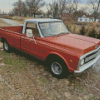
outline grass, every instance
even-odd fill
[[[22,71],[26,69],[27,69],[28,65],[25,61],[26,60],[20,59],[22,58],[15,56],[14,58],[14,55],[9,53],[7,53],[3,51],[1,54],[3,58],[3,63],[7,65],[8,66],[10,66],[6,68],[10,69],[8,68],[13,69],[11,68],[16,69],[13,71]]]
[[[95,84],[98,89],[100,89],[100,87],[97,85],[100,80],[99,79],[100,76],[96,73],[92,71],[92,70],[78,77],[75,77],[72,75],[67,78],[69,79],[65,79],[59,80],[51,76],[51,74],[47,71],[43,65],[43,63],[33,57],[29,56],[26,54],[22,54],[22,53],[15,50],[11,53],[7,53],[4,51],[0,52],[0,57],[4,58],[3,59],[3,63],[7,64],[6,65],[5,67],[3,66],[0,67],[0,74],[3,75],[4,79],[10,84],[14,85],[15,89],[17,89],[17,91],[24,93],[25,96],[24,99],[34,98],[37,99],[43,98],[43,100],[47,99],[51,99],[50,98],[55,100],[60,99],[60,100],[63,99],[63,100],[70,99],[79,100],[79,96],[82,100],[92,100],[96,99],[98,100],[100,96],[99,91],[95,89],[92,85]],[[26,92],[27,94],[27,95],[25,94]],[[33,94],[33,95],[31,94],[32,92]],[[47,74],[42,74],[45,73]],[[66,95],[68,94],[69,96]],[[38,96],[37,94],[38,92]],[[11,81],[12,80],[14,81]]]
[[[39,79],[43,84],[47,83],[47,80],[45,78],[41,78]]]

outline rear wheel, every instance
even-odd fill
[[[57,59],[52,59],[51,61],[47,61],[50,63],[48,63],[49,65],[49,69],[52,75],[57,78],[59,79],[66,78],[68,76],[69,72],[67,67],[63,60],[59,58],[55,58]]]
[[[6,52],[10,52],[11,50],[11,48],[7,41],[4,41],[3,43],[3,47]]]

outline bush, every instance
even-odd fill
[[[95,27],[93,27],[92,30],[89,31],[88,36],[93,37],[95,38],[96,36],[96,32],[97,34]]]
[[[97,33],[97,38],[100,39],[100,30],[98,35]]]
[[[67,24],[66,25],[67,28],[70,32],[71,30],[71,26]]]
[[[85,35],[85,27],[83,25],[80,30],[80,34],[83,35]]]

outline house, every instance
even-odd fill
[[[79,17],[77,21],[80,22],[99,22],[99,19],[96,19],[96,21],[93,17],[89,16],[88,17],[85,15],[81,16],[83,17]]]

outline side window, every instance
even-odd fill
[[[40,37],[40,36],[36,23],[28,22],[26,26],[26,33],[28,29],[29,31],[29,29],[33,31],[31,31],[33,34],[33,36]]]
[[[27,23],[27,26],[25,27],[30,28],[36,28],[36,24],[34,23]]]

